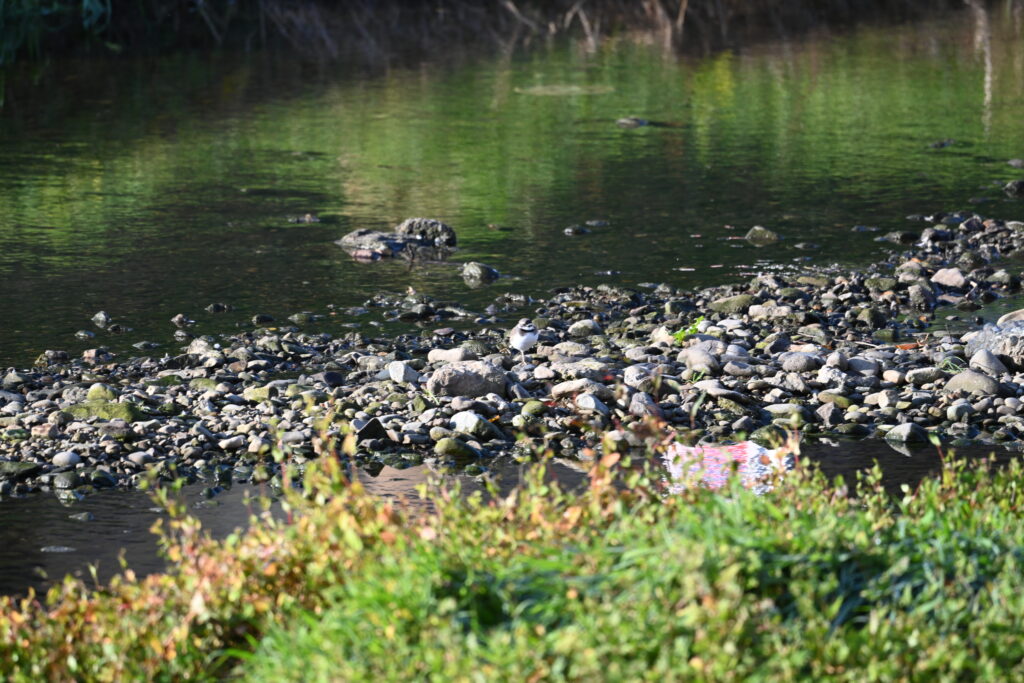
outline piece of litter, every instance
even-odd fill
[[[771,480],[775,475],[793,469],[796,460],[791,449],[784,447],[771,450],[749,441],[732,444],[703,445],[691,447],[676,443],[669,446],[662,458],[668,474],[670,493],[679,493],[695,485],[717,490],[726,486],[730,475],[734,472],[740,477],[743,485],[756,493],[761,494],[771,490]]]

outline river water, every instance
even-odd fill
[[[329,314],[316,330],[337,333],[381,322],[380,315],[348,312],[378,292],[415,289],[481,310],[504,290],[535,295],[569,284],[668,282],[685,288],[735,281],[759,270],[796,270],[833,264],[868,267],[886,251],[874,237],[907,226],[906,215],[968,209],[999,218],[1024,218],[1024,202],[1005,198],[999,186],[1024,174],[1006,163],[1024,154],[1024,14],[1009,1],[917,23],[860,27],[841,33],[821,33],[698,58],[673,56],[640,41],[610,40],[595,48],[560,42],[522,53],[427,60],[418,66],[370,70],[308,65],[272,56],[187,55],[149,60],[83,60],[19,66],[4,73],[0,119],[0,366],[27,367],[42,349],[81,350],[100,345],[127,355],[143,339],[162,345],[151,353],[179,353],[169,319],[179,312],[197,320],[198,333],[232,332],[259,312],[283,319],[299,310]],[[0,503],[0,593],[45,585],[36,568],[53,577],[98,562],[107,577],[121,547],[140,573],[161,567],[148,527],[157,514],[147,496],[135,493],[94,495],[68,509],[48,494]],[[412,215],[441,218],[459,232],[458,260],[484,260],[506,276],[490,287],[471,291],[452,265],[355,262],[331,242],[354,228],[387,228]],[[890,483],[918,480],[938,464],[933,450],[905,456],[871,442],[809,453],[836,472],[882,461]],[[248,513],[237,487],[196,510],[218,534],[244,523]],[[424,469],[383,472],[373,483],[383,495],[411,495]],[[759,250],[738,239],[755,223],[775,229],[786,239]],[[127,331],[116,335],[93,326],[89,318],[104,309]],[[590,234],[567,238],[565,227],[600,220]],[[659,124],[623,129],[616,119],[638,116]],[[214,301],[230,304],[232,312],[212,315],[203,308]],[[504,482],[516,480],[518,469],[498,467]],[[317,223],[289,222],[308,213],[321,218]],[[70,518],[91,511],[92,522]]]

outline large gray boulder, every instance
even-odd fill
[[[1001,324],[987,325],[981,330],[971,335],[967,341],[966,352],[968,357],[972,357],[980,350],[987,350],[996,355],[1010,360],[1019,367],[1024,366],[1024,321],[1011,319]]]
[[[1000,387],[998,382],[993,378],[974,370],[964,370],[949,379],[942,390],[946,392],[978,393],[988,395],[995,395],[999,393]]]
[[[506,375],[502,369],[485,361],[464,361],[450,363],[434,371],[427,384],[427,390],[434,395],[443,396],[456,396],[477,397],[492,393],[504,396],[506,389]]]

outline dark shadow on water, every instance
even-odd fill
[[[120,571],[120,556],[140,577],[166,568],[164,560],[158,555],[156,537],[149,531],[161,513],[146,492],[98,492],[71,506],[62,505],[53,495],[42,494],[23,499],[0,500],[0,594],[23,594],[31,587],[40,592],[70,573],[90,581],[89,564],[97,565],[97,579],[103,584]],[[831,479],[842,477],[852,485],[858,473],[877,463],[883,472],[885,488],[897,496],[904,484],[914,488],[923,479],[940,471],[943,457],[934,447],[926,446],[905,450],[877,441],[844,442],[838,445],[804,444],[801,451]],[[184,500],[210,533],[219,538],[247,525],[252,514],[260,511],[260,507],[246,501],[261,492],[254,487],[237,485],[211,500],[203,498],[201,484],[184,489]],[[359,477],[371,493],[429,511],[429,503],[418,496],[417,487],[427,482],[432,473],[427,466],[401,470],[385,467],[375,478],[363,473]],[[506,459],[493,463],[489,473],[500,494],[506,494],[523,481],[527,466]],[[586,464],[555,461],[549,465],[549,476],[569,490],[586,484]],[[957,450],[957,455],[981,461],[995,453],[999,463],[1020,455],[990,448],[974,447]],[[457,475],[449,478],[459,482],[465,495],[488,489],[482,478]],[[88,522],[75,518],[90,514]]]

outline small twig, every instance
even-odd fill
[[[512,0],[503,0],[502,3],[505,8],[516,17],[517,20],[530,27],[532,31],[536,32],[539,31],[539,26],[534,22],[523,15]]]
[[[689,0],[681,0],[675,21],[674,30],[677,37],[681,37],[684,26],[686,13],[688,8],[688,4]]]

